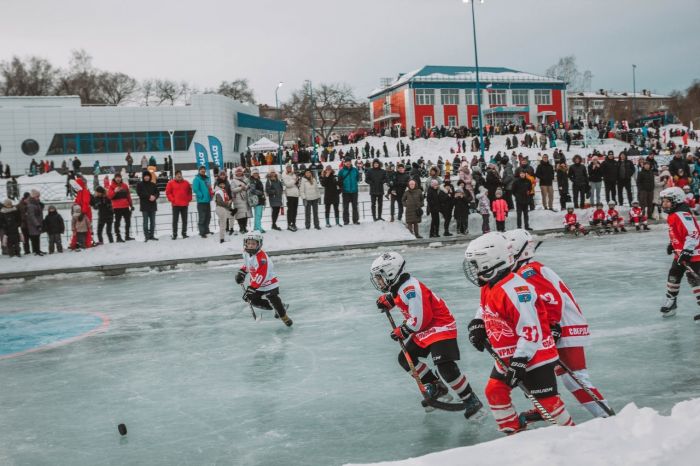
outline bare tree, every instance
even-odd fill
[[[170,105],[174,105],[178,100],[183,95],[184,91],[181,85],[174,81],[166,79],[157,79],[155,83],[154,93],[159,106],[166,102]]]
[[[562,80],[568,83],[569,89],[573,91],[581,91],[590,87],[593,76],[591,72],[587,70],[582,73],[579,71],[576,62],[576,58],[573,54],[559,59],[557,63],[553,65],[546,70],[545,75],[549,77]]]
[[[671,92],[671,101],[669,105],[670,112],[678,118],[682,122],[688,126],[692,120],[695,128],[700,128],[700,80],[696,79],[692,83],[684,92],[677,91]]]
[[[40,96],[51,95],[55,86],[55,82],[56,70],[48,60],[35,56],[29,57],[24,61],[15,55],[10,61],[4,61],[0,63],[0,94],[7,96]]]
[[[103,100],[108,104],[113,105],[119,105],[128,101],[135,95],[138,89],[138,84],[135,79],[123,73],[114,73],[104,72],[99,75],[99,83],[101,90]]]
[[[222,81],[217,90],[215,91],[206,91],[209,93],[217,93],[231,98],[238,101],[255,104],[254,92],[249,86],[248,79],[235,79],[231,81]]]
[[[141,96],[141,106],[148,106],[150,105],[155,93],[155,81],[151,79],[146,80],[142,81],[139,88],[139,92]]]
[[[308,85],[293,92],[289,101],[282,106],[283,114],[293,128],[299,134],[306,134],[311,131],[312,124],[317,134],[326,142],[338,127],[355,129],[365,121],[366,106],[358,103],[354,96],[353,90],[346,84],[321,84],[311,89]]]

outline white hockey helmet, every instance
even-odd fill
[[[528,261],[534,258],[537,246],[536,242],[530,233],[524,229],[507,230],[504,234],[505,237],[510,243],[514,257],[514,262]]]
[[[573,203],[566,203],[566,207],[565,205],[566,210],[573,210],[575,208]]]
[[[465,252],[465,258],[463,262],[463,269],[465,276],[469,281],[477,286],[481,287],[503,270],[510,270],[514,263],[514,259],[511,244],[502,233],[492,232],[483,235],[477,238],[470,243]]]
[[[389,251],[384,253],[374,260],[370,268],[370,280],[377,290],[387,292],[396,282],[403,272],[405,265],[405,260],[398,252]]]
[[[686,195],[682,189],[677,187],[672,187],[664,189],[660,193],[660,197],[661,201],[668,199],[671,203],[671,209],[662,209],[667,213],[671,212],[675,208],[685,202]]]
[[[607,203],[608,205],[608,207],[613,208],[617,206],[615,205],[617,205],[615,201],[611,200]]]
[[[262,248],[263,242],[263,237],[261,233],[257,230],[246,233],[243,237],[243,248],[245,252],[252,256],[256,254]]]

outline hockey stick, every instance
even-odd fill
[[[684,263],[683,266],[685,267],[686,271],[690,277],[696,280],[700,279],[700,277],[691,267],[686,264],[688,263]]]
[[[439,409],[449,411],[461,411],[466,409],[466,404],[462,403],[447,403],[431,399],[424,384],[422,382],[416,370],[413,362],[402,339],[398,339],[403,354],[409,366],[410,372],[413,378],[414,378],[423,397],[421,404],[424,407],[430,406]],[[384,310],[393,331],[397,327],[393,318],[388,309]]]
[[[614,410],[601,401],[599,397],[588,387],[581,381],[575,373],[560,360],[559,365],[593,400],[598,406],[605,411],[608,416],[616,416]]]
[[[256,313],[252,304],[248,301],[246,301],[249,305],[252,316],[256,322],[260,322],[262,318],[262,314],[258,317]],[[240,285],[244,292],[245,294],[246,289],[244,285],[241,283]]]
[[[558,424],[551,415],[537,399],[532,394],[522,381],[518,381],[517,386],[521,389],[528,400],[532,403],[542,416],[542,418],[554,425]],[[504,369],[508,367],[503,360],[491,346],[488,342],[485,342],[484,347],[488,352]]]

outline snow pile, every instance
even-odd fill
[[[544,464],[550,465],[583,466],[616,464],[633,465],[653,465],[696,464],[700,431],[697,426],[700,415],[700,398],[678,403],[673,409],[670,416],[664,416],[650,408],[639,408],[631,402],[614,418],[592,420],[573,428],[555,427],[543,428],[476,445],[444,451],[402,461],[378,463],[383,465],[422,466],[460,466],[466,464],[536,466]]]
[[[160,236],[160,240],[146,243],[139,241],[107,244],[79,252],[67,250],[62,254],[56,254],[40,257],[29,255],[18,258],[2,258],[0,261],[2,273],[21,272],[35,270],[47,270],[122,264],[132,264],[151,261],[213,257],[242,253],[241,235],[225,236],[226,242],[222,244],[218,241],[220,235],[216,234],[205,239],[195,236],[174,241],[167,235]],[[295,233],[287,231],[269,231],[264,234],[264,249],[268,251],[293,250],[350,245],[366,243],[408,240],[415,238],[402,223],[380,222],[371,222],[358,225],[308,230],[302,229]]]

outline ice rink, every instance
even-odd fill
[[[389,338],[388,320],[375,309],[376,292],[369,281],[369,266],[378,251],[324,257],[275,259],[283,296],[295,325],[290,330],[266,312],[261,323],[254,323],[232,279],[238,264],[214,268],[193,267],[167,272],[134,273],[110,278],[93,275],[0,284],[0,465],[334,465],[402,459],[500,437],[490,416],[481,427],[467,423],[460,413],[423,413],[415,384],[397,365],[398,345]],[[667,238],[664,226],[650,233],[600,237],[546,239],[537,253],[568,282],[588,318],[594,339],[587,354],[592,380],[618,411],[629,402],[667,412],[676,402],[697,396],[700,385],[700,327],[691,322],[697,308],[684,281],[681,289],[678,316],[664,321],[659,314],[670,258],[665,253]],[[456,316],[460,331],[461,365],[481,399],[492,362],[487,355],[473,350],[466,338],[466,327],[476,308],[478,290],[464,279],[461,267],[464,247],[403,250],[408,270],[442,296]],[[591,418],[567,393],[563,394],[577,423]],[[117,424],[126,423],[128,436],[119,437]],[[518,408],[526,409],[526,400],[516,393]]]

